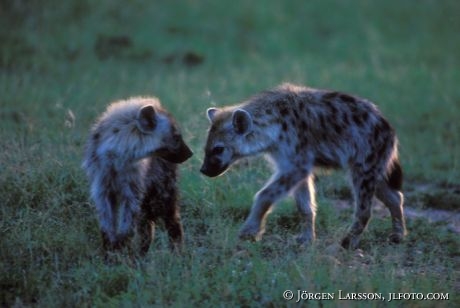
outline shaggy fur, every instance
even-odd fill
[[[148,250],[152,237],[154,222],[159,218],[163,219],[171,241],[175,246],[181,242],[183,234],[177,202],[178,194],[176,183],[177,164],[188,159],[193,154],[183,140],[174,119],[167,112],[156,98],[143,98],[137,97],[111,104],[93,126],[87,144],[83,166],[90,182],[91,197],[95,204],[103,241],[103,245],[106,250],[116,250],[126,245],[126,241],[132,236],[136,224],[141,242],[141,253],[145,254]]]

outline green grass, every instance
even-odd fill
[[[431,224],[419,219],[408,220],[409,236],[403,245],[391,246],[385,240],[390,228],[390,220],[374,218],[363,238],[360,252],[339,252],[334,248],[351,220],[351,210],[338,211],[332,199],[347,197],[340,173],[321,176],[318,182],[318,242],[309,249],[299,250],[292,240],[298,221],[291,201],[283,202],[269,218],[267,234],[260,243],[239,243],[236,234],[249,210],[252,197],[270,175],[269,170],[260,159],[253,159],[234,168],[219,179],[205,178],[198,173],[207,124],[206,107],[235,103],[257,92],[285,81],[345,91],[369,98],[376,102],[397,130],[401,145],[401,158],[405,168],[408,206],[428,206],[419,200],[429,199],[431,205],[458,211],[460,166],[460,38],[459,2],[455,1],[164,1],[0,1],[0,203],[0,305],[75,306],[192,306],[285,306],[282,291],[337,292],[436,292],[449,293],[450,301],[394,301],[393,306],[454,306],[459,304],[460,239],[442,224]],[[80,167],[85,139],[92,122],[110,101],[136,95],[156,95],[181,123],[185,138],[196,154],[181,167],[182,213],[187,242],[181,255],[168,251],[166,235],[159,229],[148,257],[133,263],[120,255],[120,263],[110,265],[103,263],[96,217],[88,197],[88,184]],[[450,193],[451,205],[441,204],[449,198],[417,198],[417,186],[428,183],[437,189],[434,196]],[[311,306],[362,305],[384,306],[382,302],[342,302],[334,301],[307,301]]]

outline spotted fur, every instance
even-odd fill
[[[146,98],[136,97],[111,104],[93,126],[87,142],[83,166],[90,183],[90,193],[96,208],[105,250],[115,250],[125,246],[127,241],[134,233],[136,224],[141,243],[140,248],[142,255],[148,251],[153,234],[154,223],[159,218],[163,219],[171,241],[175,246],[181,243],[183,234],[177,202],[178,192],[176,183],[177,164],[186,160],[193,154],[184,142],[175,121],[156,98]]]
[[[374,195],[388,207],[392,215],[393,231],[389,240],[400,243],[406,232],[403,213],[402,172],[398,159],[398,141],[394,130],[373,103],[365,99],[339,92],[314,89],[288,84],[284,84],[276,88],[260,93],[238,105],[208,109],[207,114],[211,123],[205,148],[205,158],[200,172],[212,177],[222,174],[232,163],[241,158],[262,153],[274,164],[275,172],[269,181],[255,196],[251,211],[240,232],[240,237],[260,238],[264,231],[266,217],[274,204],[292,191],[299,212],[303,219],[302,231],[298,239],[302,244],[315,240],[315,227],[316,207],[313,174],[315,167],[330,168],[349,168],[355,200],[354,220],[349,231],[342,240],[342,246],[354,248],[358,246],[360,236],[367,225],[371,214],[371,202]]]

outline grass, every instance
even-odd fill
[[[400,139],[402,161],[406,172],[407,205],[421,207],[432,205],[458,211],[458,193],[460,170],[460,73],[459,4],[455,1],[308,1],[154,1],[32,1],[0,1],[0,176],[0,287],[0,305],[5,306],[191,306],[289,306],[282,296],[284,290],[316,292],[379,292],[385,295],[391,292],[449,293],[449,301],[411,301],[379,302],[309,301],[304,303],[314,306],[359,305],[428,306],[454,306],[459,304],[459,238],[442,224],[430,224],[420,219],[408,220],[409,237],[401,246],[391,246],[385,241],[390,225],[389,219],[374,218],[365,234],[359,252],[340,252],[335,246],[351,220],[351,210],[337,211],[334,200],[348,197],[339,173],[321,176],[318,182],[318,242],[310,248],[300,251],[292,241],[298,221],[291,201],[283,202],[270,217],[265,238],[258,243],[238,243],[237,231],[248,212],[252,196],[269,176],[269,171],[261,160],[253,159],[239,165],[219,179],[209,179],[198,174],[207,124],[204,112],[209,106],[234,103],[256,92],[286,81],[354,93],[374,100],[396,128]],[[136,95],[156,95],[176,117],[196,155],[181,167],[182,214],[186,236],[186,245],[182,254],[169,252],[165,233],[158,231],[149,256],[133,264],[121,256],[119,264],[107,265],[102,260],[97,222],[88,195],[88,185],[80,167],[84,143],[91,123],[110,101]],[[451,204],[443,204],[448,198],[417,198],[417,186],[428,183],[436,188],[433,196],[451,194]]]

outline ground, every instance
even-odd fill
[[[195,1],[64,1],[26,1],[0,1],[0,258],[0,305],[5,306],[162,306],[166,305],[245,306],[284,306],[294,302],[283,299],[283,291],[331,292],[338,296],[338,291],[390,293],[395,292],[449,294],[449,300],[403,300],[384,303],[396,306],[452,307],[460,305],[460,242],[458,230],[460,173],[460,47],[459,1],[333,1]],[[374,215],[357,251],[343,251],[336,246],[351,220],[350,193],[342,172],[321,173],[317,180],[318,200],[317,243],[308,249],[298,249],[292,236],[297,232],[298,217],[291,200],[283,201],[269,218],[266,235],[261,242],[238,242],[237,233],[248,212],[253,195],[271,173],[261,159],[244,160],[218,179],[206,178],[199,173],[208,122],[204,111],[209,107],[231,104],[284,81],[353,93],[374,100],[395,128],[400,138],[401,159],[404,169],[408,238],[400,245],[391,245],[386,241],[391,225],[387,212],[377,204],[374,208]],[[178,120],[195,155],[180,168],[181,208],[186,238],[181,254],[170,252],[166,235],[160,229],[146,259],[134,260],[123,254],[112,265],[104,262],[94,208],[89,200],[88,185],[80,165],[90,125],[110,101],[137,95],[156,95]],[[338,299],[330,301],[310,300],[308,306],[337,306]],[[380,301],[348,301],[347,305],[383,306]]]

